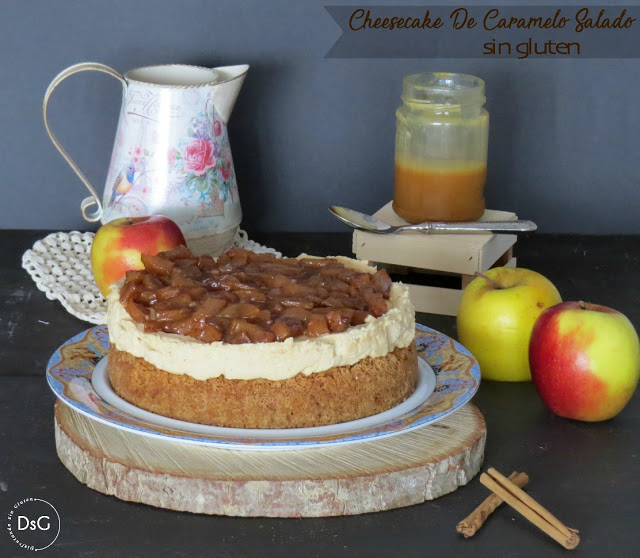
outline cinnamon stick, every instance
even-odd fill
[[[577,530],[568,528],[543,507],[516,486],[509,480],[493,469],[488,469],[491,475],[484,473],[480,476],[480,482],[496,494],[503,500],[566,549],[573,549],[578,545],[580,540]]]
[[[457,524],[456,530],[466,538],[473,536],[482,526],[487,519],[503,502],[500,497],[492,493],[475,509],[465,518]],[[529,479],[528,475],[523,472],[518,472],[514,471],[508,478],[518,487],[523,487],[528,483]]]
[[[528,506],[560,531],[567,537],[571,537],[572,531],[568,528],[558,519],[542,506],[538,502],[525,492],[518,487],[513,485],[513,483],[492,467],[488,469],[488,474],[508,490],[521,501]]]

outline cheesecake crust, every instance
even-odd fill
[[[399,404],[414,392],[418,378],[418,367],[415,341],[407,347],[396,349],[382,357],[367,357],[350,366],[337,366],[325,371],[276,381],[258,378],[249,380],[228,379],[223,376],[200,380],[185,374],[175,374],[160,369],[141,358],[117,349],[113,344],[109,350],[108,371],[111,384],[118,395],[138,407],[157,414],[194,423],[237,428],[296,428],[320,426],[354,420],[382,412]]]

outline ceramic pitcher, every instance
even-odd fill
[[[219,254],[231,245],[241,219],[241,210],[227,129],[227,122],[249,67],[245,65],[219,67],[211,69],[185,65],[165,65],[144,67],[132,70],[122,75],[108,66],[97,63],[80,63],[65,69],[53,79],[46,92],[43,105],[44,124],[50,139],[92,195],[82,201],[81,208],[85,220],[107,222],[118,217],[158,214],[166,215],[178,223],[190,246],[195,252]],[[123,97],[112,155],[107,175],[102,202],[91,184],[60,144],[50,129],[47,116],[47,106],[53,90],[67,77],[83,71],[98,71],[113,76],[123,84]]]

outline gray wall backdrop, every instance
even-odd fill
[[[487,108],[491,115],[487,206],[512,211],[536,221],[543,232],[610,233],[640,233],[640,59],[531,60],[458,59],[324,59],[340,32],[322,5],[357,2],[260,0],[110,0],[0,0],[0,129],[3,133],[0,217],[0,228],[93,229],[80,215],[79,204],[87,194],[83,186],[50,143],[42,125],[41,102],[48,83],[62,68],[80,61],[101,61],[123,72],[142,65],[176,62],[212,66],[247,62],[252,66],[231,119],[229,130],[244,213],[244,226],[250,231],[333,231],[346,230],[326,213],[332,202],[373,211],[392,197],[395,111],[400,102],[402,76],[410,73],[436,70],[470,73],[482,77],[487,83]],[[50,120],[57,136],[102,193],[122,94],[119,83],[106,75],[87,73],[69,78],[53,95]],[[438,4],[461,4],[439,0]]]

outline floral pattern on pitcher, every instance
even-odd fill
[[[149,159],[153,157],[153,153],[143,147],[137,146],[129,149],[126,163],[117,175],[112,185],[111,196],[105,208],[114,215],[144,215],[146,211],[146,206],[142,200],[147,196],[151,186],[149,172],[147,165]]]
[[[214,110],[208,110],[193,117],[187,131],[187,136],[179,141],[177,147],[172,147],[168,152],[169,166],[183,172],[183,179],[178,189],[178,195],[185,206],[200,204],[200,216],[223,216],[226,203],[237,203],[237,188],[230,147],[225,125],[217,116]]]

